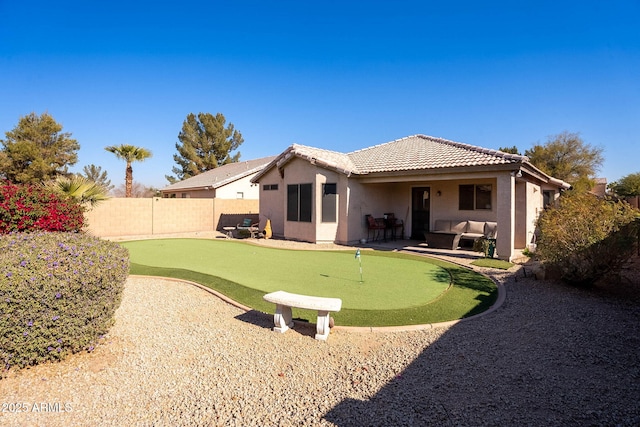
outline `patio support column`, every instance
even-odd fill
[[[496,251],[499,258],[510,261],[514,256],[515,232],[515,208],[516,204],[515,191],[515,178],[509,172],[497,176],[497,228]]]

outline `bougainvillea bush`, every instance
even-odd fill
[[[0,235],[12,232],[33,231],[60,231],[69,232],[81,230],[84,223],[84,207],[69,197],[57,193],[41,185],[17,185],[0,181]]]
[[[129,255],[127,250],[115,243],[78,233],[13,233],[0,236],[0,362],[5,366],[0,371],[0,375],[11,367],[24,367],[48,361],[62,360],[66,355],[86,350],[91,352],[101,336],[107,332],[114,322],[114,313],[120,304],[122,292],[129,268]]]

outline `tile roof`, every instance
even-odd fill
[[[297,144],[293,144],[282,154],[277,162],[278,168],[290,160],[295,156],[306,160],[313,164],[343,172],[348,174],[357,170],[356,166],[351,160],[347,154]]]
[[[191,189],[200,189],[205,187],[218,188],[237,180],[260,171],[277,157],[271,156],[258,159],[240,162],[230,163],[202,173],[198,175],[170,185],[162,189],[162,191],[184,190]]]
[[[281,168],[293,158],[302,158],[313,164],[349,175],[365,175],[375,173],[386,173],[410,171],[440,170],[463,167],[508,165],[504,169],[514,171],[523,166],[532,174],[545,181],[563,188],[571,188],[570,184],[547,175],[530,163],[528,157],[430,136],[414,135],[348,153],[343,153],[295,144],[286,149],[253,178],[251,182],[258,182],[262,176],[274,167]]]
[[[370,173],[435,169],[470,166],[483,166],[514,163],[520,163],[528,161],[527,157],[479,147],[471,145],[423,135],[415,135],[348,153],[343,153],[295,144],[283,152],[271,166],[275,165],[281,167],[293,158],[298,157],[320,166],[339,171],[348,174],[366,175]]]
[[[400,171],[449,168],[453,167],[484,166],[501,164],[520,163],[528,161],[527,157],[452,141],[423,135],[415,135],[349,153],[348,156],[356,167],[359,174]]]

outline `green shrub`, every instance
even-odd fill
[[[0,235],[12,232],[33,231],[62,231],[67,232],[80,231],[84,223],[84,208],[69,197],[57,193],[40,185],[16,185],[8,183],[0,183]]]
[[[493,258],[494,253],[495,249],[495,239],[489,239],[483,236],[475,239],[473,243],[472,250],[476,252],[482,252],[485,258]]]
[[[61,360],[68,354],[93,349],[101,335],[105,334],[113,324],[115,311],[120,303],[124,283],[128,275],[129,261],[128,250],[114,243],[78,233],[13,233],[0,236],[0,359],[5,368],[30,366],[44,362]]]
[[[638,221],[634,221],[638,216],[638,212],[625,202],[600,199],[588,193],[580,193],[571,191],[563,195],[557,207],[549,208],[543,212],[538,220],[540,236],[537,242],[536,255],[551,269],[558,272],[562,280],[575,285],[589,286],[608,274],[618,274],[624,264],[634,254],[638,231]]]

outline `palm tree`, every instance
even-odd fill
[[[66,194],[76,201],[81,204],[87,203],[92,207],[103,201],[108,199],[108,191],[104,186],[82,176],[74,175],[70,177],[59,177],[54,181],[49,182],[48,186],[54,191],[60,194]]]
[[[115,154],[117,158],[125,160],[127,164],[126,168],[125,183],[125,197],[132,197],[132,185],[133,181],[132,172],[132,167],[131,165],[133,161],[142,161],[152,156],[152,152],[142,147],[138,147],[131,145],[124,144],[116,146],[108,146],[104,149]]]

